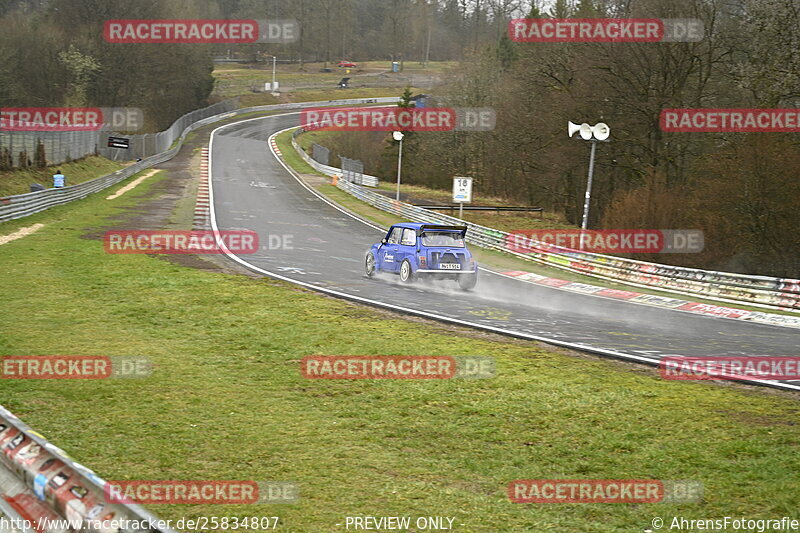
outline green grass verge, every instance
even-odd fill
[[[475,212],[466,211],[463,218],[471,222],[507,231],[535,228],[570,228],[575,227],[562,222],[560,217],[546,213],[541,217],[537,214]],[[402,184],[403,193],[445,205],[452,204],[452,193],[448,191],[432,189],[421,186],[406,184]],[[337,135],[347,134],[335,131],[310,131],[298,136],[298,144],[308,153],[312,143],[324,144],[326,140]],[[494,197],[475,194],[473,203],[481,205],[508,205],[507,201]],[[396,184],[383,181],[378,184],[378,189],[394,193]],[[297,156],[292,148],[286,157]],[[281,134],[280,139],[287,134]]]
[[[353,87],[361,84],[370,85],[388,85],[398,87],[404,86],[408,74],[439,76],[449,70],[457,68],[458,62],[430,62],[425,67],[415,62],[405,62],[403,71],[399,73],[391,73],[391,61],[373,61],[371,62],[358,62],[358,67],[354,69],[337,68],[335,61],[330,67],[332,72],[321,72],[322,63],[306,64],[301,71],[299,65],[278,65],[276,71],[276,79],[284,93],[288,87],[291,91],[303,91],[302,86],[318,86],[328,85],[334,89],[337,82],[344,77],[350,77]],[[242,95],[251,95],[254,87],[263,87],[265,83],[272,81],[272,63],[268,62],[256,64],[216,64],[212,74],[215,80],[214,96],[225,98]]]
[[[548,229],[575,228],[575,226],[564,223],[563,218],[552,213],[544,213],[540,214],[508,212],[504,213],[480,212],[465,211],[463,219],[474,223],[506,231],[537,228]],[[437,204],[448,205],[452,204],[452,192],[409,184],[402,184],[402,192],[417,198],[422,198]],[[339,135],[346,135],[348,132],[330,131],[310,131],[298,136],[298,143],[308,153],[313,142],[324,145],[326,140]],[[508,205],[508,201],[497,197],[475,194],[473,200],[473,204],[480,205],[499,206]],[[378,185],[378,189],[394,193],[396,185],[388,181],[381,181]],[[452,215],[457,216],[457,209]],[[450,214],[447,210],[442,212]]]
[[[298,142],[301,147],[308,152],[310,150],[312,143],[324,144],[326,140],[330,139],[338,135],[342,134],[342,132],[332,131],[319,130],[315,131],[309,131],[304,133],[297,138]]]
[[[52,177],[59,168],[66,177],[67,185],[73,185],[112,173],[124,167],[124,165],[99,156],[91,156],[75,161],[47,167],[43,169],[18,169],[10,171],[0,171],[0,196],[16,195],[30,192],[30,184],[39,183],[48,188],[52,186]]]
[[[399,98],[403,88],[375,88],[341,89],[333,87],[329,89],[298,89],[287,93],[283,93],[279,99],[268,93],[248,94],[242,95],[239,99],[239,107],[245,107],[290,102],[307,102],[359,98],[373,98],[396,94]],[[421,89],[411,88],[415,92]]]
[[[291,138],[293,130],[289,130],[276,136],[275,140],[277,145],[280,150],[284,160],[287,164],[298,172],[306,174],[313,174],[323,176],[325,175],[317,171],[306,162],[297,152],[292,145]]]
[[[148,507],[164,518],[208,516],[280,516],[283,531],[304,532],[335,531],[347,515],[451,516],[460,531],[642,531],[654,517],[791,516],[800,505],[798,408],[795,398],[762,391],[659,379],[651,370],[548,352],[531,343],[503,339],[401,318],[310,293],[283,283],[186,268],[154,256],[105,254],[100,240],[85,238],[113,227],[166,176],[161,173],[113,202],[98,195],[0,226],[3,235],[37,222],[47,224],[41,231],[0,247],[0,268],[7,280],[0,309],[0,354],[136,355],[151,358],[157,371],[150,378],[100,381],[2,381],[2,403],[81,462],[108,479],[221,479],[288,480],[300,484],[300,504],[269,506],[162,505]],[[298,359],[310,354],[411,355],[486,355],[497,358],[498,377],[486,381],[307,381],[300,376]],[[508,503],[504,489],[510,480],[533,478],[640,478],[700,480],[705,484],[705,497],[700,503],[674,504],[523,505]]]

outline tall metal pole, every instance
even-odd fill
[[[587,229],[589,212],[590,201],[592,185],[594,161],[595,157],[596,141],[592,140],[589,169],[588,174],[588,179],[584,205],[583,215],[581,229]]]
[[[596,141],[592,140],[591,143],[592,144],[591,148],[589,170],[587,183],[587,187],[585,195],[584,208],[582,220],[581,229],[579,236],[579,245],[578,249],[582,251],[584,248],[584,230],[586,230],[588,225],[589,207],[590,203],[595,153],[596,145]]]
[[[273,55],[273,59],[272,80],[272,92],[276,92],[276,56]]]
[[[400,197],[400,188],[401,174],[402,154],[402,150],[403,142],[402,137],[399,141],[398,165],[397,168],[397,182],[396,199],[399,203]]]

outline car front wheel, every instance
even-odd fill
[[[365,270],[366,276],[370,278],[374,276],[376,270],[375,261],[374,255],[370,252],[366,254],[365,263]]]
[[[400,272],[400,279],[402,283],[412,283],[414,280],[414,275],[411,266],[410,262],[405,259],[401,265]]]

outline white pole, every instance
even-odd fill
[[[592,185],[594,160],[595,158],[596,141],[591,141],[592,145],[591,148],[587,187],[585,195],[585,199],[583,215],[581,229],[587,229],[589,212],[590,201]]]
[[[463,221],[463,202],[460,202],[459,205],[459,219],[462,219]]]
[[[602,122],[590,127],[585,123],[579,126],[568,121],[568,135],[571,137],[579,130],[582,138],[592,143],[590,155],[590,161],[588,173],[587,188],[586,188],[583,213],[581,225],[579,249],[583,250],[584,238],[583,240],[584,232],[588,226],[589,213],[593,175],[594,163],[596,151],[596,143],[599,141],[605,141],[609,136],[610,130],[606,124]],[[585,137],[585,127],[589,127],[591,131],[589,138]]]
[[[396,199],[399,203],[400,197],[400,188],[401,174],[402,152],[403,141],[401,137],[399,144],[398,162],[397,171],[397,182]]]
[[[584,230],[586,230],[588,225],[588,221],[593,175],[593,170],[595,155],[596,141],[592,140],[591,143],[590,161],[587,185],[585,196],[584,208],[581,227],[581,231],[579,237],[579,250],[584,250]]]
[[[276,90],[276,56],[273,55],[273,64],[272,75],[273,73],[272,80],[272,91],[275,92]]]

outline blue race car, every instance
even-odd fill
[[[445,279],[456,280],[463,291],[471,289],[476,286],[478,267],[465,243],[466,226],[454,226],[419,223],[400,223],[392,226],[380,243],[372,245],[365,258],[365,269],[367,277],[371,277],[377,272],[391,272],[399,274],[402,283],[412,283],[416,278]]]

